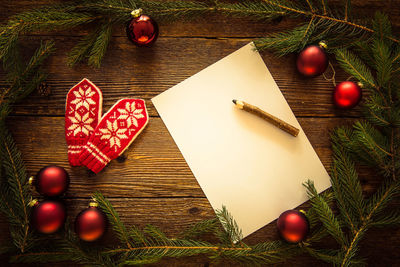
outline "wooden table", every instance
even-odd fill
[[[101,191],[113,204],[125,223],[141,226],[149,223],[158,226],[171,237],[195,222],[214,217],[214,212],[154,107],[150,99],[229,54],[257,37],[292,27],[300,21],[284,20],[273,23],[262,23],[244,19],[221,18],[217,16],[200,18],[192,22],[178,22],[170,24],[160,24],[160,37],[153,48],[138,48],[132,45],[125,35],[123,26],[115,28],[110,46],[101,68],[97,70],[82,64],[72,69],[66,66],[67,52],[86,32],[85,28],[64,32],[57,32],[42,34],[32,33],[24,37],[22,45],[27,54],[31,53],[41,40],[56,39],[58,52],[47,61],[47,69],[50,74],[47,81],[53,93],[48,97],[42,97],[36,93],[16,106],[8,124],[22,153],[29,174],[33,175],[43,166],[54,164],[65,167],[71,176],[71,185],[66,197],[69,220],[73,220],[78,212],[88,205],[90,195],[95,191]],[[151,117],[149,125],[125,153],[126,160],[114,160],[98,176],[90,176],[84,167],[70,168],[67,159],[67,148],[64,136],[64,104],[67,91],[83,77],[87,77],[100,87],[104,96],[104,112],[119,98],[132,97],[145,99]],[[331,103],[332,84],[321,77],[306,79],[297,74],[294,63],[295,55],[278,58],[269,52],[262,52],[263,58],[325,167],[329,170],[331,163],[331,152],[328,131],[339,125],[350,123],[361,114],[359,108],[348,111],[337,111]],[[362,255],[367,258],[370,266],[387,266],[400,265],[400,228],[370,231],[362,243]],[[396,29],[400,26],[399,1],[359,1],[354,4],[353,10],[370,14],[377,9],[382,9],[390,15]],[[38,5],[56,2],[51,0],[27,1],[2,1],[0,3],[0,17],[3,22],[11,15]],[[277,239],[275,224],[271,223],[244,240],[250,244],[262,241]],[[167,259],[155,266],[208,266],[208,260],[205,256],[179,260]],[[369,194],[375,191],[381,180],[361,168],[360,177],[365,193]],[[287,262],[284,266],[308,266],[312,264],[324,264],[306,255]],[[8,226],[5,218],[0,215],[0,243],[8,239]],[[337,68],[336,81],[345,80],[349,76]],[[0,86],[5,86],[4,72],[0,72]]]

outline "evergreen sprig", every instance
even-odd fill
[[[21,13],[11,17],[6,24],[0,26],[0,59],[5,58],[7,63],[14,58],[11,53],[21,35],[28,32],[37,32],[63,30],[94,22],[98,25],[70,51],[69,65],[73,65],[87,58],[90,66],[99,67],[111,37],[113,25],[125,25],[130,18],[132,10],[142,8],[145,12],[158,20],[167,22],[184,19],[192,19],[199,16],[221,14],[231,17],[248,18],[265,22],[284,17],[295,18],[304,17],[307,22],[287,32],[275,33],[260,39],[255,42],[259,50],[270,49],[274,50],[280,55],[298,51],[310,44],[325,40],[330,50],[342,45],[355,46],[359,40],[368,40],[373,35],[379,34],[383,42],[400,42],[391,34],[386,15],[380,14],[371,25],[359,18],[355,18],[351,12],[351,3],[347,0],[342,10],[329,6],[326,0],[320,1],[312,1],[260,0],[252,1],[248,0],[235,3],[227,3],[223,1],[153,1],[131,0],[124,1],[114,0],[82,0],[50,5]],[[378,75],[379,79],[388,79],[388,76],[382,78]],[[380,49],[378,43],[375,49]]]
[[[11,134],[6,127],[5,119],[11,110],[11,105],[25,97],[46,77],[41,70],[42,63],[53,50],[54,43],[50,42],[46,42],[39,47],[24,68],[20,61],[14,62],[17,59],[13,59],[5,64],[5,69],[9,70],[8,77],[9,85],[5,88],[1,90],[0,97],[0,157],[1,161],[0,200],[0,209],[8,218],[10,225],[10,232],[14,247],[23,252],[27,251],[35,245],[36,238],[30,227],[30,207],[28,204],[31,199],[31,195],[28,183],[28,179],[20,152],[17,148]],[[15,46],[9,48],[7,56],[12,55],[16,56],[19,61],[18,52],[12,51],[18,48]],[[17,65],[15,66],[9,65],[12,63]]]
[[[108,266],[138,265],[157,262],[165,257],[172,257],[177,258],[203,254],[215,261],[223,259],[235,260],[245,264],[258,265],[264,263],[275,263],[284,261],[288,257],[299,254],[302,250],[300,246],[279,241],[261,243],[251,246],[247,245],[241,241],[235,242],[228,237],[237,238],[241,235],[236,223],[224,207],[217,212],[217,218],[222,219],[224,228],[216,224],[216,220],[207,220],[193,226],[178,236],[196,235],[206,233],[211,233],[218,237],[224,237],[218,245],[203,241],[187,238],[168,238],[161,230],[154,226],[148,225],[141,230],[134,226],[129,230],[121,221],[118,214],[106,198],[99,191],[91,197],[99,204],[100,209],[105,213],[114,231],[119,239],[119,243],[111,247],[104,247],[80,242],[74,234],[70,232],[68,224],[60,235],[54,237],[54,245],[44,249],[19,254],[12,257],[12,262],[37,262],[41,263],[63,261],[67,260],[87,265]]]
[[[332,133],[333,164],[331,178],[332,186],[338,208],[337,215],[330,209],[328,204],[321,200],[312,183],[308,182],[306,186],[313,206],[317,211],[319,218],[327,232],[336,239],[341,248],[336,251],[324,252],[307,249],[310,254],[325,261],[342,266],[349,266],[365,262],[357,256],[360,241],[371,227],[378,226],[399,225],[399,210],[389,210],[388,205],[400,192],[400,183],[398,177],[400,167],[397,158],[399,154],[398,116],[400,108],[399,103],[398,84],[393,75],[393,63],[397,61],[398,44],[388,37],[392,36],[390,23],[387,17],[378,12],[373,22],[374,28],[373,40],[358,43],[354,50],[359,51],[363,54],[370,53],[371,57],[365,57],[368,63],[365,63],[350,50],[342,48],[337,49],[334,53],[341,67],[356,79],[364,84],[364,89],[369,91],[371,96],[366,102],[365,108],[366,119],[355,122],[352,127],[339,127]],[[382,176],[382,184],[374,194],[368,198],[363,197],[362,187],[359,181],[356,169],[355,163],[372,167]]]

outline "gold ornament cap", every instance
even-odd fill
[[[327,45],[324,41],[320,41],[319,44],[320,47],[326,49],[327,49],[328,46]]]
[[[93,201],[89,203],[89,207],[98,207],[98,203]]]
[[[361,88],[365,87],[364,86],[363,83],[359,82],[357,82],[357,85]]]
[[[143,10],[140,8],[138,9],[136,9],[131,12],[132,17],[136,18],[142,15]]]
[[[36,177],[32,176],[29,178],[28,184],[29,182],[29,185],[33,185],[34,179]]]
[[[33,199],[27,204],[31,207],[35,206],[38,202],[38,200],[37,199]]]

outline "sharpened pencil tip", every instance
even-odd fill
[[[238,100],[234,99],[232,101],[235,105],[237,101]]]

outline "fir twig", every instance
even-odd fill
[[[29,242],[28,237],[30,234],[29,213],[30,214],[28,203],[30,195],[29,194],[29,187],[27,177],[20,153],[17,149],[13,139],[5,126],[3,121],[0,126],[1,145],[0,147],[2,166],[4,169],[3,179],[7,179],[7,186],[15,199],[11,203],[6,201],[2,202],[2,206],[6,206],[9,212],[7,212],[11,218],[15,218],[16,221],[22,223],[18,226],[14,225],[15,230],[11,232],[13,239],[15,245],[23,252],[29,247]],[[3,186],[5,186],[5,181],[2,182]],[[18,215],[19,219],[16,219]]]
[[[118,214],[114,209],[111,204],[103,195],[98,192],[95,192],[92,197],[94,201],[96,201],[99,205],[99,207],[107,216],[112,225],[114,230],[117,234],[121,242],[127,246],[128,248],[132,248],[132,246],[130,242],[128,232],[125,227],[125,226],[121,221]]]
[[[113,23],[109,22],[104,24],[103,24],[99,31],[97,33],[97,37],[91,49],[88,60],[89,65],[99,68],[102,60],[106,52],[109,43],[111,38],[112,30]]]
[[[347,241],[343,232],[341,228],[338,220],[329,206],[323,198],[318,194],[313,182],[309,180],[303,185],[307,188],[307,194],[308,194],[314,209],[315,209],[321,221],[329,234],[337,240],[340,244],[345,246],[347,245]]]

